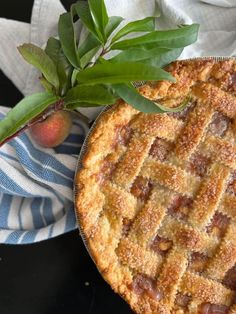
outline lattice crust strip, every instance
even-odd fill
[[[224,277],[227,271],[233,267],[236,262],[236,227],[234,224],[230,224],[227,230],[227,232],[224,238],[220,244],[216,253],[207,266],[206,270],[205,271],[206,275],[213,279],[218,280],[222,280]]]
[[[228,194],[226,194],[222,201],[222,202],[219,207],[219,210],[223,213],[227,215],[229,217],[235,222],[236,222],[236,197]]]
[[[187,252],[178,248],[173,248],[169,254],[163,267],[158,277],[158,284],[161,288],[163,295],[163,299],[160,301],[170,310],[173,306],[174,302],[179,285],[182,279],[182,277],[186,270],[188,263],[188,259]]]
[[[221,112],[227,116],[233,119],[236,115],[236,98],[228,93],[213,85],[208,83],[202,83],[204,82],[194,85],[192,91],[192,92],[194,96],[198,99],[210,104],[212,108]]]
[[[207,155],[212,156],[215,160],[220,162],[226,166],[227,166],[233,169],[236,169],[236,146],[232,144],[225,140],[211,136],[207,136],[205,140],[201,145],[200,148],[203,153]]]
[[[218,241],[214,238],[210,237],[206,234],[186,224],[168,216],[164,220],[161,227],[158,231],[158,233],[161,237],[169,239],[173,241],[178,246],[193,252],[200,252],[204,253],[207,252],[211,253],[215,251],[218,245]]]
[[[233,292],[229,289],[217,282],[187,271],[183,276],[180,286],[180,290],[184,293],[189,294],[194,298],[202,302],[202,303],[207,302],[214,304],[221,304],[229,306],[231,302],[233,296]]]
[[[225,186],[230,174],[230,170],[227,168],[219,164],[213,164],[210,174],[202,184],[194,202],[193,208],[189,216],[189,221],[193,226],[202,227],[206,226],[210,221],[214,214],[218,206],[222,196],[225,190]]]
[[[77,205],[85,234],[94,258],[105,277],[116,291],[123,295],[137,313],[142,314],[199,314],[199,307],[203,306],[205,311],[210,304],[218,306],[226,314],[236,314],[235,298],[234,293],[225,282],[225,275],[236,263],[236,183],[230,190],[228,186],[236,167],[236,88],[228,84],[229,77],[236,74],[236,62],[222,63],[229,72],[226,76],[224,70],[220,72],[212,60],[198,62],[193,74],[191,63],[178,63],[170,67],[179,81],[175,84],[163,81],[139,90],[148,97],[158,99],[165,105],[176,103],[183,100],[188,94],[192,99],[192,105],[183,113],[178,114],[148,115],[138,112],[126,104],[119,103],[116,108],[106,114],[95,131],[94,139],[90,140],[91,152],[86,155],[83,164],[84,168],[78,177],[80,192],[79,200]],[[223,213],[229,223],[220,237],[209,231],[215,215]],[[192,157],[199,153],[209,160],[207,166],[197,165],[201,171],[196,173],[190,167]],[[160,140],[172,149],[157,156],[151,150],[156,140]],[[200,256],[205,261],[201,270],[194,270],[191,266],[193,254]],[[179,294],[189,302],[182,312],[175,312],[176,301]],[[168,243],[168,249],[163,252],[154,249],[155,239]],[[127,139],[120,138],[119,129],[128,132]],[[140,193],[134,193],[132,188],[137,179],[136,189],[140,189]],[[189,205],[181,205],[181,198],[189,200]],[[214,120],[215,114],[223,116],[220,121]],[[108,175],[102,175],[105,168],[109,168]],[[184,206],[184,216],[177,215]],[[112,125],[109,137],[106,129]],[[142,185],[143,179],[147,184],[148,188]],[[229,93],[234,88],[234,95]],[[170,209],[176,207],[176,212]],[[102,147],[95,146],[96,142]]]
[[[159,162],[149,158],[144,163],[140,173],[141,176],[146,177],[150,179],[157,184],[159,184],[176,192],[189,195],[189,196],[193,196],[197,190],[199,186],[199,182],[198,178],[190,175],[180,168],[173,165],[169,163],[165,163]]]
[[[157,234],[157,230],[159,229],[164,217],[165,217],[166,213],[167,204],[169,203],[172,196],[169,192],[158,187],[153,189],[152,193],[149,200],[144,206],[138,213],[130,229],[129,234],[129,240],[136,242],[141,246],[146,247],[155,236]]]
[[[162,258],[156,254],[152,251],[144,248],[135,243],[132,242],[128,239],[126,238],[121,240],[120,244],[117,251],[120,261],[125,265],[127,265],[139,273],[147,275],[153,278],[155,278],[157,273],[157,271],[160,266],[162,262]]]
[[[203,103],[198,102],[193,111],[189,116],[189,119],[178,137],[176,142],[176,146],[174,151],[174,155],[181,159],[188,159],[192,153],[196,148],[199,144],[203,136],[205,130],[212,118],[214,110],[209,106]]]
[[[152,144],[154,140],[154,137],[149,137],[134,135],[131,140],[128,148],[123,157],[117,166],[114,175],[114,182],[118,185],[124,188],[128,188],[138,174]],[[132,163],[129,161],[132,160]]]

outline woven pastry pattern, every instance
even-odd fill
[[[183,94],[191,99],[185,111],[179,114],[147,115],[140,113],[135,113],[127,124],[118,127],[114,143],[114,151],[106,156],[102,164],[102,174],[100,178],[101,200],[96,217],[97,228],[93,229],[89,243],[92,249],[100,252],[104,262],[104,267],[99,262],[101,270],[108,273],[105,278],[113,283],[115,278],[109,279],[110,267],[122,267],[122,284],[114,284],[114,288],[127,299],[138,313],[207,313],[215,307],[221,313],[236,313],[234,302],[234,290],[236,286],[236,270],[234,266],[236,262],[236,147],[235,143],[236,121],[236,102],[233,78],[236,68],[235,62],[219,62],[216,66],[213,61],[206,61],[202,70],[199,66],[198,79],[193,82],[189,73],[186,82],[180,81],[184,76],[184,62],[179,77],[179,88],[182,95],[178,98],[178,86],[169,87],[168,83],[160,83],[157,87],[149,86],[140,90],[150,98],[161,98],[164,104],[172,101],[172,92],[175,97],[175,101],[183,99]],[[218,69],[229,66],[227,73]],[[107,259],[110,266],[106,266]],[[162,89],[164,94],[160,96]]]

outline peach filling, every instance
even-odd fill
[[[216,112],[213,116],[213,118],[211,122],[208,127],[208,129],[209,133],[213,134],[213,135],[221,137],[224,136],[229,126],[230,122],[230,118],[229,118],[222,114],[218,112]]]
[[[224,305],[212,304],[208,303],[204,303],[200,305],[198,309],[198,314],[227,314],[229,311],[229,307],[228,307]]]
[[[115,169],[115,163],[110,161],[109,161],[108,157],[107,159],[105,159],[100,170],[100,171],[97,176],[98,181],[101,185],[105,183],[108,180],[110,180]]]
[[[219,212],[216,212],[210,224],[210,225],[207,226],[207,232],[212,234],[218,237],[223,237],[227,229],[230,219],[226,216],[223,214]]]
[[[168,213],[172,216],[176,217],[180,219],[186,219],[188,213],[193,201],[192,199],[186,196],[178,195],[174,198],[174,200],[173,201],[168,208]]]
[[[123,226],[122,233],[125,238],[128,234],[132,223],[132,222],[133,221],[127,218],[123,218]]]
[[[158,289],[157,284],[157,283],[154,279],[150,278],[145,275],[143,275],[139,274],[135,276],[131,286],[131,289],[138,295],[146,295],[152,299],[159,301],[162,299],[162,292]]]
[[[115,147],[119,144],[124,146],[128,146],[127,145],[130,139],[132,134],[132,130],[130,126],[128,125],[124,125],[126,126],[117,126],[117,128],[115,138],[113,145]]]
[[[194,173],[199,176],[202,177],[206,174],[208,166],[209,166],[210,162],[210,158],[207,157],[199,153],[195,153],[191,158],[189,166],[189,170],[193,173]]]
[[[223,284],[230,288],[230,289],[235,290],[236,290],[236,265],[234,266],[230,269],[228,271],[226,274],[224,279],[223,280]]]
[[[175,306],[176,305],[179,307],[183,308],[187,308],[189,303],[190,303],[191,299],[192,299],[191,296],[181,294],[179,291],[176,296],[175,302]]]
[[[228,184],[227,191],[227,192],[236,196],[236,172],[235,170],[232,174]]]
[[[142,201],[146,201],[148,198],[152,188],[152,185],[150,181],[146,178],[139,176],[138,176],[134,182],[131,188],[131,192],[134,196]]]
[[[149,155],[155,159],[162,161],[166,160],[167,157],[170,152],[172,147],[171,143],[168,142],[160,138],[156,138],[154,142],[151,147],[150,152],[149,150]]]
[[[179,112],[170,114],[172,116],[175,118],[185,121],[185,120],[190,112],[192,111],[196,104],[196,102],[195,101],[191,101],[186,107],[185,109]]]
[[[193,252],[191,255],[191,257],[189,263],[189,270],[195,272],[199,273],[203,272],[205,266],[208,259],[208,257],[202,253],[197,252]]]
[[[157,235],[154,239],[151,244],[151,249],[158,253],[162,255],[166,254],[172,246],[172,241],[164,238],[162,238]]]

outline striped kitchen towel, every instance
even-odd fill
[[[77,161],[77,156],[88,129],[81,121],[75,120],[72,131],[65,143],[55,149],[43,149],[30,139],[30,134],[26,132],[3,146],[0,150],[0,243],[8,243],[19,244],[36,242],[50,238],[76,228],[76,224],[73,206],[73,197],[72,193],[74,173]],[[161,29],[175,27],[180,24],[188,24],[194,22],[200,23],[201,27],[198,42],[186,48],[180,58],[186,58],[200,56],[231,56],[236,55],[236,30],[235,25],[236,7],[235,0],[118,0],[105,0],[110,15],[119,15],[125,17],[127,21],[152,16],[156,13],[157,4],[162,15],[157,20],[157,27]],[[18,53],[16,47],[25,42],[31,42],[43,47],[50,36],[57,36],[57,24],[59,15],[63,13],[64,9],[59,0],[34,0],[31,24],[8,20],[0,18],[0,68],[24,95],[28,95],[40,90],[41,85],[37,84],[39,73],[26,63],[22,59]],[[84,108],[82,113],[86,114],[91,120],[97,116],[98,111],[93,108]],[[0,120],[5,115],[8,109],[0,107]]]
[[[28,132],[24,133],[3,146],[0,150],[0,243],[22,244],[35,242],[47,239],[63,233],[67,232],[76,228],[76,222],[74,214],[72,188],[73,190],[73,183],[74,173],[80,149],[89,128],[84,123],[78,120],[74,120],[72,132],[63,144],[54,149],[46,149],[39,146],[32,141]],[[6,113],[7,109],[0,106],[0,120]]]

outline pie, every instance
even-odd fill
[[[188,98],[188,104],[185,110],[179,113],[151,114],[142,113],[120,100],[100,116],[88,139],[81,167],[76,176],[76,209],[78,220],[89,250],[101,274],[114,290],[122,296],[136,313],[149,314],[184,313],[213,314],[236,314],[236,114],[236,59],[218,60],[209,58],[174,62],[166,68],[176,79],[176,83],[164,81],[150,83],[138,89],[143,95],[168,107],[176,107]]]

